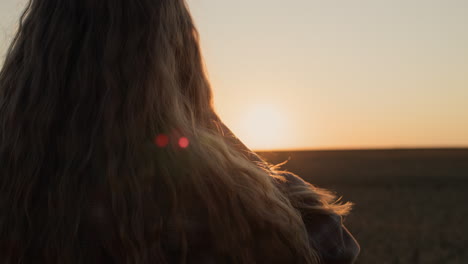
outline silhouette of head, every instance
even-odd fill
[[[22,16],[17,33],[10,46],[0,76],[0,263],[17,263],[21,259],[28,263],[72,263],[80,261],[90,263],[92,250],[101,249],[117,263],[162,263],[170,261],[167,252],[172,250],[179,261],[190,257],[189,246],[195,239],[186,220],[191,215],[207,226],[206,238],[212,240],[210,250],[219,262],[249,263],[263,255],[278,259],[278,255],[299,259],[301,263],[312,263],[313,250],[309,246],[304,225],[298,212],[274,184],[274,179],[262,165],[253,163],[230,141],[233,137],[224,133],[220,121],[213,108],[211,89],[204,70],[197,32],[184,0],[30,0]],[[156,135],[165,135],[163,144],[155,144]],[[181,246],[178,250],[168,249],[169,241]],[[253,246],[260,238],[263,243],[261,248]],[[95,241],[96,246],[90,246],[82,241]]]

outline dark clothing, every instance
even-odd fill
[[[336,214],[324,214],[310,213],[305,211],[301,211],[301,214],[309,235],[309,239],[312,247],[318,252],[323,264],[343,264],[354,263],[360,251],[360,247],[358,243],[343,224],[342,217]],[[284,176],[288,181],[280,184],[286,185],[286,188],[290,188],[296,185],[303,185],[307,184],[304,180],[290,173],[284,173],[280,176]]]

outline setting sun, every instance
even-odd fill
[[[276,105],[270,104],[257,104],[245,108],[245,112],[240,115],[234,130],[237,128],[236,135],[250,147],[257,150],[264,150],[277,148],[282,146],[286,138],[288,129],[288,119],[283,109]]]

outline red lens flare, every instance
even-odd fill
[[[167,135],[163,134],[158,134],[160,135],[157,135],[155,139],[155,143],[158,147],[162,148],[166,147],[169,143],[169,137]]]
[[[180,147],[185,149],[186,148],[188,147],[190,143],[188,138],[184,137],[182,137],[178,140],[180,141],[178,142]]]

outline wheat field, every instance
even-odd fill
[[[352,214],[345,219],[345,224],[360,243],[361,251],[357,263],[409,263],[414,264],[421,263],[428,264],[432,263],[455,264],[468,263],[468,205],[468,149],[435,149],[401,150],[389,150],[308,151],[286,152],[259,152],[260,156],[273,164],[289,160],[284,168],[297,174],[312,184],[333,190],[346,201],[352,201],[355,205]]]

